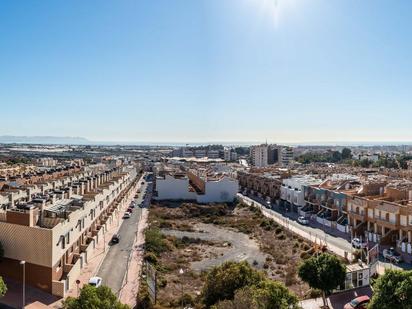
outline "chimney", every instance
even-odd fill
[[[32,199],[31,195],[32,191],[32,189],[31,188],[27,188],[26,193],[27,191],[27,200],[29,203]]]
[[[10,208],[13,208],[15,205],[15,201],[13,192],[12,191],[9,195],[9,198]]]
[[[67,194],[67,198],[70,199],[72,196],[72,187],[69,187],[68,190]]]

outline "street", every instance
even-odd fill
[[[140,188],[139,198],[135,199],[136,205],[130,218],[128,219],[124,219],[120,218],[121,224],[118,234],[120,234],[120,243],[109,246],[109,251],[99,269],[97,275],[103,279],[103,285],[110,287],[115,294],[118,295],[123,285],[128,269],[130,256],[133,250],[135,250],[134,245],[139,221],[141,216],[142,210],[139,206],[143,201],[143,197],[149,185],[145,180],[144,183]],[[110,240],[106,240],[107,243]]]
[[[239,193],[238,198],[250,206],[253,203],[260,208],[265,216],[273,219],[280,224],[291,230],[293,232],[315,243],[327,244],[328,249],[341,257],[345,257],[345,253],[349,259],[352,260],[352,247],[349,240],[339,236],[330,234],[330,228],[327,227],[319,228],[319,224],[315,222],[311,222],[310,225],[303,225],[298,223],[290,213],[285,214],[269,209],[264,206],[264,201],[260,201],[257,197],[250,198]],[[411,264],[407,263],[401,263],[397,265],[384,260],[381,251],[377,268],[378,274],[383,274],[386,269],[396,269],[400,270],[403,269],[407,270],[411,269]],[[295,217],[297,217],[296,213]]]
[[[250,198],[241,194],[238,194],[238,197],[250,206],[252,202],[256,205],[261,209],[264,215],[275,220],[277,222],[281,224],[289,229],[293,232],[300,235],[305,238],[315,243],[320,243],[324,244],[326,243],[329,250],[345,258],[345,253],[349,259],[351,256],[352,247],[349,241],[343,238],[338,237],[331,235],[327,233],[321,229],[314,227],[302,225],[295,221],[275,211],[270,210],[263,206],[260,202]]]

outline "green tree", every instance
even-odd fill
[[[340,162],[342,159],[342,154],[338,151],[334,151],[331,153],[331,157],[330,161],[334,163]]]
[[[343,160],[349,159],[353,158],[352,157],[351,149],[347,148],[343,148],[342,151],[342,155],[341,155]]]
[[[0,275],[0,297],[3,297],[6,293],[7,291],[7,287],[2,277]]]
[[[366,159],[362,159],[359,163],[361,167],[366,168],[370,167],[371,163],[372,165],[372,161],[369,161],[371,160],[365,158]]]
[[[378,278],[374,285],[374,293],[368,308],[373,309],[393,309],[391,308],[403,309],[412,308],[412,271],[387,270],[384,275]]]
[[[110,288],[106,286],[101,286],[97,288],[89,285],[85,285],[81,290],[80,294],[78,298],[68,297],[63,303],[63,308],[66,309],[127,309],[130,307],[123,304],[118,301],[116,295],[112,292]]]
[[[235,291],[246,286],[255,285],[261,282],[264,278],[263,274],[254,269],[245,261],[238,263],[230,261],[222,264],[222,265],[215,267],[208,273],[202,293],[204,303],[208,307],[215,304],[219,301],[224,300],[230,300],[234,298]]]
[[[244,287],[244,288],[236,290],[233,300],[227,300],[220,302],[216,305],[217,309],[286,309],[298,308],[298,298],[292,293],[280,282],[271,280],[265,280],[257,285]]]
[[[310,258],[304,261],[300,266],[298,272],[300,278],[304,281],[308,283],[310,287],[321,290],[324,306],[327,307],[326,297],[326,293],[336,289],[340,285],[344,283],[346,272],[345,266],[343,264],[336,256],[326,253],[321,254]]]
[[[4,248],[1,242],[0,243],[0,262],[4,257],[4,252],[5,254],[4,249]]]

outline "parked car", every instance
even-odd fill
[[[132,213],[133,213],[133,208],[131,207],[130,206],[127,210],[127,212]]]
[[[111,244],[115,244],[119,243],[120,239],[120,234],[114,234],[111,239]]]
[[[272,206],[270,201],[266,201],[265,206],[267,208],[271,209]]]
[[[367,243],[363,242],[358,238],[353,238],[351,242],[352,246],[353,247],[357,249],[363,249],[367,247]]]
[[[303,216],[299,216],[297,220],[297,222],[303,225],[308,225],[309,223],[308,219]]]
[[[141,185],[144,185],[144,181],[143,182],[142,180]]]
[[[89,283],[88,284],[97,288],[98,287],[102,285],[102,278],[98,277],[93,277],[89,279]]]
[[[360,296],[354,299],[350,302],[345,305],[344,308],[345,309],[366,309],[368,304],[370,301],[370,300],[369,296],[365,295],[361,296]]]
[[[395,263],[399,263],[402,262],[402,258],[400,254],[396,252],[396,251],[392,246],[391,248],[383,250],[383,257],[391,262]]]
[[[135,207],[135,203],[131,203],[129,206],[129,208],[133,208],[132,209]]]
[[[123,219],[128,219],[132,216],[131,215],[130,213],[126,211],[123,216]]]

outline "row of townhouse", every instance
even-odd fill
[[[107,220],[112,220],[114,213],[119,217],[118,206],[124,202],[123,195],[128,193],[131,186],[136,186],[137,169],[121,167],[98,172],[94,174],[83,173],[58,180],[33,186],[29,189],[13,192],[1,200],[3,204],[0,211],[0,241],[4,248],[5,256],[0,266],[0,275],[21,281],[21,270],[20,261],[26,261],[26,283],[58,296],[64,296],[79,274],[81,268],[87,264],[88,256],[102,236]]]
[[[412,181],[375,174],[361,176],[346,174],[334,174],[321,177],[317,175],[291,176],[260,172],[254,173],[242,171],[238,173],[239,184],[243,193],[256,195],[263,199],[273,202],[277,201],[287,206],[289,210],[303,216],[310,217],[320,224],[331,229],[346,233],[348,237],[360,237],[372,243],[378,243],[382,245],[396,246],[399,251],[412,256]]]
[[[261,198],[263,198],[270,202],[277,201],[280,197],[280,190],[282,183],[282,178],[288,177],[288,173],[278,172],[269,172],[271,171],[264,172],[238,171],[237,176],[242,193],[247,194],[257,195]]]
[[[10,188],[15,188],[28,185],[51,181],[51,180],[69,176],[79,173],[83,169],[78,165],[68,165],[55,168],[51,168],[44,170],[31,170],[30,172],[18,173],[6,173],[0,176],[0,190],[4,191]]]
[[[405,180],[390,180],[386,178],[364,179],[353,177],[339,182],[327,180],[318,185],[309,185],[304,187],[305,206],[300,209],[300,215],[314,215],[318,223],[323,224],[331,228],[347,233],[352,237],[360,237],[372,243],[397,247],[399,251],[411,255],[412,251],[412,182]]]

